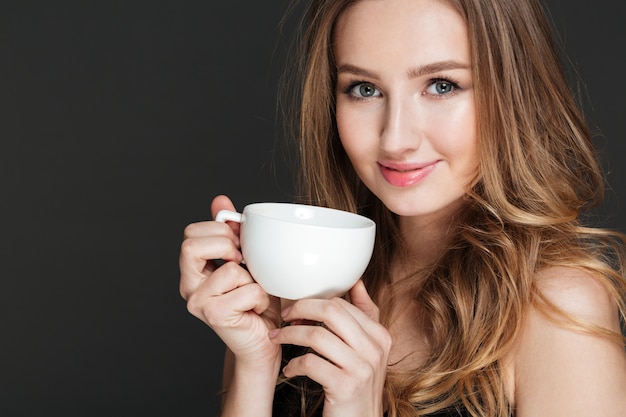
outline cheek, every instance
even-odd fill
[[[338,105],[336,117],[337,127],[341,143],[351,160],[359,153],[359,151],[364,149],[364,144],[367,134],[367,128],[366,126],[356,113],[349,111]]]
[[[462,131],[465,132],[464,143],[461,147],[465,149],[466,156],[468,165],[470,165],[470,169],[474,170],[477,168],[479,159],[478,154],[478,143],[476,129],[475,111],[472,106],[471,110],[468,110],[464,120],[460,123]]]
[[[477,138],[472,127],[468,127],[468,130],[462,135],[460,135],[455,147],[451,152],[454,152],[452,160],[456,162],[454,165],[454,169],[459,177],[464,178],[463,182],[472,180],[468,177],[474,177],[477,172],[478,174],[480,157]]]
[[[440,143],[441,146],[440,151],[450,156],[453,160],[457,161],[462,165],[468,166],[468,168],[478,166],[478,144],[476,132],[475,112],[473,106],[469,105],[457,109],[447,114],[447,120],[439,126],[447,126],[445,133]]]
[[[341,140],[342,146],[343,144],[345,148],[345,142],[348,138],[348,136],[350,129],[347,128],[348,123],[345,112],[341,111],[341,108],[338,106],[336,110],[336,123],[339,136]]]

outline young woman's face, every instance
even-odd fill
[[[338,19],[334,39],[334,52],[337,68],[337,123],[342,144],[361,180],[393,212],[403,216],[439,217],[459,206],[465,189],[477,171],[478,157],[469,47],[466,24],[460,14],[445,2],[436,0],[362,0],[347,9]]]

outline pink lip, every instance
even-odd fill
[[[400,163],[388,161],[379,161],[378,163],[380,171],[384,179],[391,185],[399,187],[405,187],[413,185],[421,181],[431,173],[436,166],[438,161],[435,161],[427,163]]]

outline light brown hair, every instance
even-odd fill
[[[560,313],[536,290],[535,275],[543,268],[559,265],[580,268],[592,273],[613,295],[624,320],[626,285],[623,235],[583,224],[580,216],[603,201],[604,181],[588,126],[569,87],[551,26],[539,0],[448,0],[466,20],[470,45],[480,153],[480,170],[473,187],[468,190],[466,205],[456,219],[453,236],[441,258],[428,271],[414,271],[421,280],[405,280],[401,291],[412,290],[416,301],[423,308],[433,354],[422,368],[401,375],[389,372],[385,391],[390,417],[427,414],[461,403],[474,415],[506,416],[510,415],[499,362],[513,343],[525,310],[532,304],[562,324],[611,338],[624,345],[624,336],[583,323]],[[381,308],[383,322],[388,319],[397,287],[388,291],[390,264],[402,250],[395,217],[359,180],[342,148],[335,123],[335,69],[332,49],[334,24],[342,11],[356,1],[352,0],[312,0],[305,9],[298,59],[287,69],[296,84],[285,83],[287,97],[297,97],[299,102],[283,101],[287,116],[296,123],[288,133],[295,140],[300,178],[296,199],[303,202],[358,212],[374,219],[378,225],[375,253],[364,278],[370,292]]]

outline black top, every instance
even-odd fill
[[[283,383],[278,386],[275,393],[272,417],[301,417],[301,402],[299,389],[291,383]],[[428,417],[470,417],[470,415],[465,408],[460,405],[457,407],[432,414],[429,414]],[[320,406],[316,410],[312,417],[322,417],[324,407]]]

